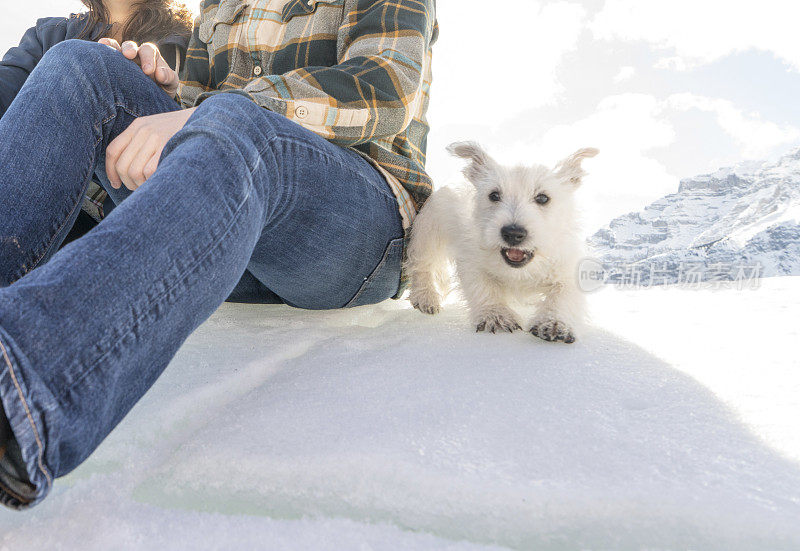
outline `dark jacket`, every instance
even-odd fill
[[[84,14],[73,14],[69,17],[55,17],[38,19],[36,26],[25,33],[19,45],[9,50],[0,62],[0,117],[4,114],[30,74],[46,52],[55,45],[65,40],[76,38],[82,33],[87,23],[88,15]],[[177,35],[168,36],[157,42],[164,58],[175,69],[177,60],[182,68],[189,37]],[[95,41],[106,35],[110,26],[101,23],[95,26],[85,39]]]

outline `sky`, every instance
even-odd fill
[[[800,5],[794,0],[731,1],[713,0],[574,0],[508,0],[503,9],[485,9],[486,2],[475,0],[438,0],[439,40],[434,47],[434,79],[431,102],[428,170],[439,187],[459,178],[460,161],[447,156],[445,146],[455,140],[479,140],[500,162],[551,165],[580,147],[599,147],[601,154],[584,165],[590,173],[577,193],[587,235],[614,217],[639,208],[677,189],[680,179],[750,160],[771,159],[800,146],[800,42],[795,25],[800,18]],[[80,11],[81,3],[71,0],[37,0],[5,8],[7,15],[0,23],[0,50],[14,45],[37,17]]]

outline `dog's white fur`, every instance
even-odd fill
[[[456,275],[469,308],[471,320],[478,331],[511,331],[521,328],[517,315],[510,305],[514,302],[537,304],[536,313],[526,326],[533,334],[546,340],[573,342],[585,315],[585,298],[577,284],[577,266],[583,251],[578,231],[573,194],[585,173],[580,165],[583,160],[598,153],[597,149],[581,149],[562,161],[552,170],[542,165],[504,167],[497,163],[475,142],[459,142],[447,147],[450,154],[470,160],[463,173],[471,185],[440,188],[433,193],[414,220],[406,265],[410,279],[410,300],[415,308],[432,315],[439,312],[443,295],[449,290],[449,260],[454,262]],[[515,267],[506,262],[501,250],[511,247],[501,233],[501,229],[513,225],[528,231],[526,237],[512,248],[533,251],[533,258],[523,267]],[[534,199],[542,193],[550,199],[542,205]],[[499,202],[489,199],[493,191],[499,194]]]

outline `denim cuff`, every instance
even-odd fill
[[[36,407],[38,400],[34,399],[31,393],[33,380],[28,380],[30,373],[23,368],[26,363],[24,356],[16,349],[13,341],[0,326],[0,401],[10,425],[21,455],[24,469],[34,490],[28,492],[25,484],[19,485],[0,481],[0,503],[14,509],[24,509],[34,506],[47,496],[52,486],[53,475],[45,463],[45,438],[43,430],[44,425],[40,408]]]

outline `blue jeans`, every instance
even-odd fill
[[[284,117],[265,110],[239,94],[218,94],[204,101],[164,149],[157,172],[138,190],[123,195],[110,188],[118,205],[95,229],[58,250],[77,215],[83,195],[95,169],[102,173],[104,150],[137,117],[175,110],[179,107],[132,63],[107,46],[71,39],[49,50],[0,122],[0,395],[33,489],[29,495],[0,487],[0,502],[18,508],[34,505],[46,496],[55,478],[70,472],[89,456],[160,375],[185,339],[239,286],[246,294],[266,289],[294,307],[326,310],[375,303],[394,296],[399,284],[403,231],[396,200],[381,173],[354,151],[336,146]]]

